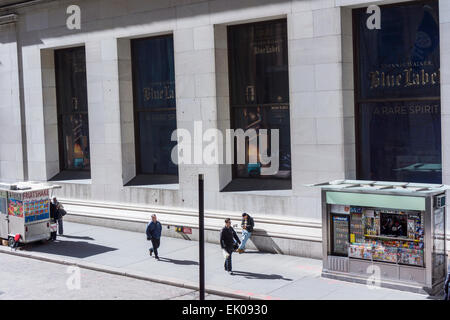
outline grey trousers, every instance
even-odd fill
[[[62,218],[57,220],[58,228],[58,233],[59,235],[63,235],[63,220]]]

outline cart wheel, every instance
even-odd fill
[[[13,248],[15,246],[15,242],[14,237],[9,237],[8,239],[8,243],[9,247]]]

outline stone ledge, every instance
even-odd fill
[[[104,202],[99,202],[67,199],[59,198],[61,202],[70,206],[93,208],[114,209],[120,209],[122,213],[125,210],[130,211],[130,215],[126,216],[132,218],[133,212],[137,212],[137,215],[142,214],[146,215],[147,214],[150,219],[150,213],[168,214],[191,217],[198,217],[198,212],[195,210],[186,208],[150,206],[135,206],[127,204]],[[266,216],[262,216],[251,214],[254,219],[261,223],[300,227],[306,227],[315,229],[319,229],[319,237],[317,240],[321,241],[321,232],[322,224],[318,220],[301,218],[296,219],[283,217],[271,218]],[[220,219],[224,219],[227,217],[240,221],[242,217],[240,213],[233,212],[219,211],[205,210],[205,218]]]

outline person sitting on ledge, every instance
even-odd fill
[[[241,244],[237,250],[239,254],[245,252],[245,247],[247,242],[251,236],[252,233],[254,228],[254,221],[252,217],[248,214],[243,212],[242,216],[242,220],[241,224],[242,230],[242,240]]]

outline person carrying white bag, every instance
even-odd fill
[[[222,250],[225,260],[224,267],[227,272],[231,275],[233,275],[232,268],[232,252],[236,250],[238,246],[241,242],[236,232],[231,226],[231,219],[227,218],[225,221],[225,225],[220,234],[220,242]]]

